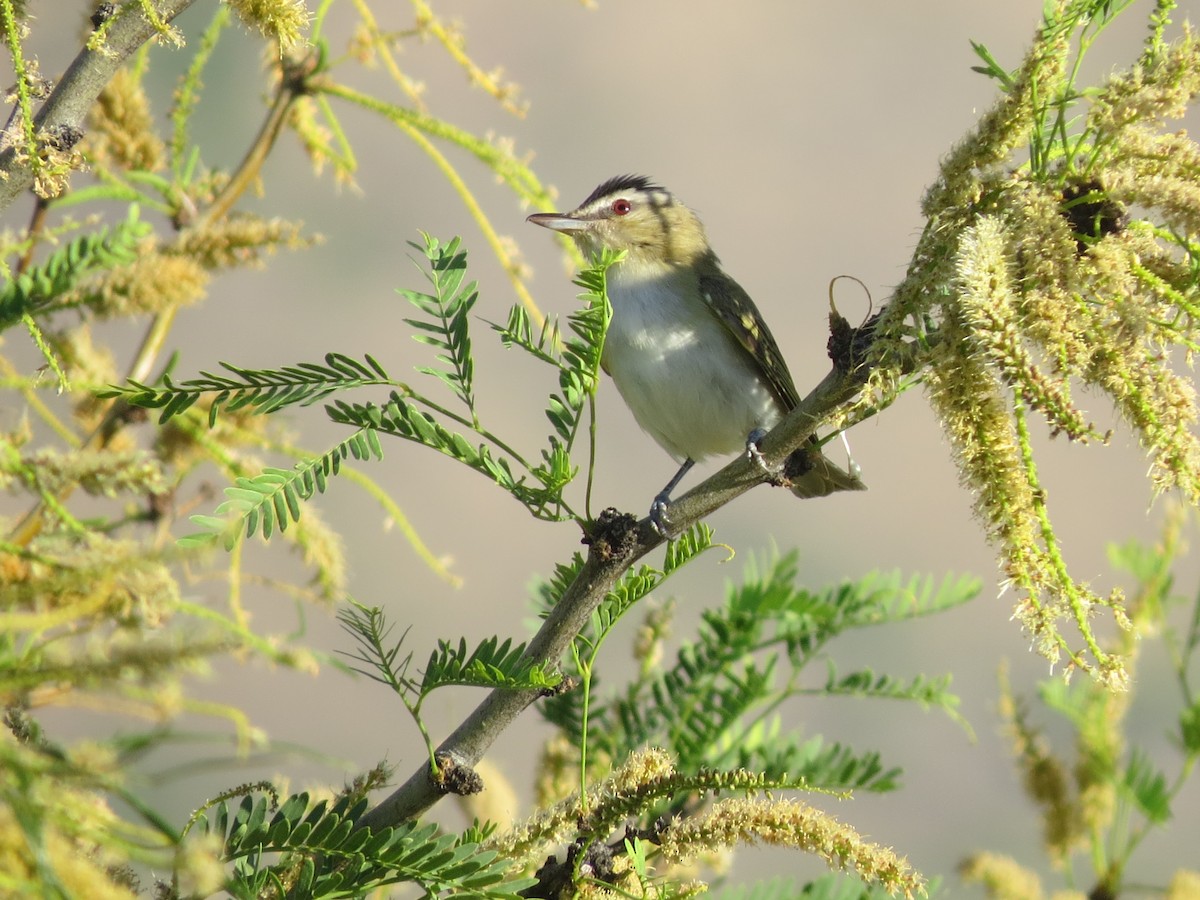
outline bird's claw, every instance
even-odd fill
[[[666,514],[670,504],[669,496],[665,492],[657,495],[652,503],[649,513],[649,520],[656,533],[665,538],[670,538],[670,529],[667,521]]]
[[[746,441],[746,449],[747,457],[758,465],[760,469],[769,474],[772,472],[766,463],[760,448],[760,443],[767,434],[766,430],[760,428],[756,428],[748,434]]]

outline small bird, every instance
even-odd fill
[[[671,492],[697,461],[743,449],[761,462],[757,443],[784,415],[799,404],[799,396],[777,344],[747,292],[723,271],[696,213],[647,177],[626,175],[605,180],[573,212],[530,214],[527,221],[571,236],[585,256],[594,256],[603,248],[626,251],[623,260],[608,271],[607,290],[613,313],[600,361],[640,425],[681,467],[654,500],[650,512],[651,523],[664,536]],[[824,496],[839,490],[866,489],[855,473],[844,472],[816,450],[804,450],[803,475],[792,480],[792,490],[799,497]]]

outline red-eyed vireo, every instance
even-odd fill
[[[651,521],[660,533],[667,534],[666,514],[671,492],[696,461],[742,449],[759,460],[757,443],[800,399],[774,338],[748,294],[723,271],[697,215],[666,190],[642,176],[619,176],[604,182],[576,209],[567,213],[541,213],[528,216],[530,222],[570,235],[588,257],[605,247],[625,251],[624,259],[608,271],[607,288],[613,313],[601,361],[639,424],[682,466],[650,506]],[[803,473],[792,480],[792,491],[799,497],[823,496],[841,490],[865,489],[857,474],[848,474],[815,450],[805,450]]]

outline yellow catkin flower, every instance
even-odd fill
[[[562,733],[556,733],[543,744],[537,769],[534,787],[535,806],[543,808],[564,798],[577,786],[579,763],[579,751]]]
[[[474,767],[476,773],[482,779],[486,790],[473,794],[457,797],[457,803],[469,821],[474,820],[493,823],[500,829],[511,828],[520,809],[520,801],[512,783],[500,768],[485,758],[477,763]]]
[[[1154,209],[1162,215],[1164,222],[1180,233],[1194,236],[1200,232],[1200,186],[1196,183],[1195,173],[1200,165],[1200,149],[1185,132],[1161,134],[1147,127],[1138,125],[1121,130],[1119,142],[1113,150],[1104,171],[1105,188],[1113,199]]]
[[[132,264],[112,270],[92,284],[78,290],[75,295],[103,318],[122,317],[147,313],[157,313],[172,307],[194,303],[206,296],[210,275],[199,263],[188,257],[153,251],[148,251]]]
[[[651,603],[634,638],[633,651],[634,659],[638,662],[640,671],[644,675],[656,670],[661,664],[664,652],[664,642],[669,635],[674,613],[674,601],[668,601],[664,603]]]
[[[225,872],[222,860],[222,842],[218,835],[212,834],[186,840],[178,847],[175,863],[175,872],[179,882],[181,896],[193,896],[204,897],[215,893],[221,889],[225,880]]]
[[[1006,243],[1009,257],[1016,262],[1014,276],[1021,286],[1015,309],[1022,335],[1035,344],[1060,378],[1065,391],[1067,378],[1078,373],[1090,353],[1090,305],[1082,296],[1081,261],[1077,254],[1077,240],[1064,216],[1061,195],[1014,175],[1006,184],[1001,195],[1005,202]]]
[[[136,894],[126,886],[115,882],[109,868],[99,856],[90,854],[78,842],[66,838],[55,830],[45,835],[45,845],[55,876],[64,889],[64,895],[70,897],[86,897],[90,900],[134,900]]]
[[[1130,700],[1128,692],[1114,692],[1098,686],[1088,686],[1079,721],[1076,754],[1075,775],[1079,796],[1079,828],[1088,833],[1101,833],[1111,825],[1117,804],[1117,785],[1122,779],[1122,770],[1125,753],[1124,721]],[[1126,660],[1131,672],[1136,656],[1130,653]]]
[[[1168,887],[1165,900],[1200,900],[1200,872],[1192,870],[1180,870],[1176,871]]]
[[[961,865],[959,873],[965,882],[982,884],[991,900],[1042,900],[1044,895],[1042,886],[1036,874],[1020,865],[1010,857],[992,853],[978,853],[969,858]]]
[[[950,441],[962,483],[976,494],[975,512],[986,527],[989,537],[1000,547],[1006,578],[1026,590],[1033,590],[1047,580],[1038,547],[1033,493],[1025,473],[1008,402],[1002,395],[997,380],[970,348],[966,330],[953,320],[944,326],[946,335],[935,354],[926,381],[930,400]],[[1053,633],[1053,619],[1038,620],[1044,611],[1033,605],[1017,611],[1024,625],[1036,638],[1043,632]]]
[[[710,849],[745,844],[765,844],[791,847],[820,856],[833,869],[854,868],[864,881],[877,883],[894,896],[912,898],[923,892],[923,879],[911,870],[906,860],[896,855],[892,850],[864,840],[856,831],[823,812],[796,800],[731,798],[718,801],[704,814],[674,821],[660,836],[660,849],[665,858],[674,862],[684,861]]]
[[[312,166],[314,174],[319,175],[323,172],[325,165],[332,163],[335,179],[340,184],[353,184],[353,171],[350,163],[335,153],[333,149],[333,133],[319,120],[320,108],[311,96],[300,96],[292,103],[288,113],[288,126],[299,138]]]
[[[1038,731],[1027,722],[1021,707],[1011,691],[1006,669],[1001,669],[999,711],[1012,744],[1012,752],[1026,793],[1041,809],[1043,836],[1047,852],[1056,865],[1065,865],[1070,853],[1085,836],[1077,805],[1069,789],[1066,768],[1062,761],[1053,754]]]
[[[634,792],[645,785],[671,776],[676,771],[670,754],[659,748],[646,748],[630,755],[626,762],[595,790],[598,795],[609,794],[621,795]]]
[[[314,580],[320,588],[319,599],[329,601],[340,600],[346,592],[347,573],[345,547],[341,535],[325,521],[314,506],[305,510],[304,517],[289,531],[301,551],[305,565],[314,570]]]
[[[54,346],[73,383],[88,385],[106,385],[118,382],[120,377],[114,356],[110,347],[94,341],[90,323],[86,322],[54,336]],[[107,408],[107,401],[101,402],[88,393],[86,397],[78,399],[75,408],[76,414],[82,416],[88,425],[95,425],[94,416],[99,409]]]
[[[1157,121],[1182,118],[1187,112],[1191,102],[1200,91],[1200,40],[1190,24],[1184,22],[1182,37],[1164,48],[1149,64],[1137,64],[1127,71],[1115,75],[1095,95],[1089,115],[1089,123],[1100,131],[1103,138],[1109,138],[1131,124],[1143,121]]]
[[[281,249],[300,249],[311,245],[319,239],[302,236],[302,224],[279,218],[266,219],[250,214],[239,214],[214,222],[206,222],[181,232],[170,248],[171,252],[194,261],[206,269],[214,269],[261,265],[263,256]]]
[[[1073,439],[1084,439],[1095,430],[1069,400],[1069,388],[1063,375],[1052,376],[1042,371],[1035,361],[1026,342],[1018,310],[1021,300],[1016,294],[1007,244],[1007,230],[997,217],[987,215],[963,235],[956,261],[958,302],[973,342],[997,370],[1001,377],[1050,420],[1053,426]]]
[[[509,830],[495,835],[484,844],[508,857],[530,859],[544,846],[565,841],[578,830],[581,817],[608,802],[617,801],[658,780],[671,776],[675,770],[669,754],[659,749],[651,748],[632,753],[626,762],[609,776],[588,787],[588,800],[586,809],[578,792],[574,791],[549,807],[539,802],[540,812]],[[571,747],[559,746],[552,751],[562,755],[555,764],[566,763],[560,778],[554,778],[556,788],[561,788],[572,775],[577,779],[577,759],[572,763]]]
[[[229,0],[229,4],[245,23],[278,42],[281,50],[286,50],[301,42],[303,32],[309,21],[309,13],[303,0]]]
[[[116,876],[111,868],[122,860],[104,851],[102,841],[111,839],[115,817],[105,801],[96,794],[72,789],[64,789],[61,782],[47,780],[27,799],[38,806],[44,815],[38,823],[36,837],[28,834],[29,822],[18,823],[8,805],[0,805],[0,867],[9,896],[41,896],[46,884],[45,872],[48,868],[69,897],[85,897],[97,900],[134,900],[136,894]]]
[[[158,494],[166,490],[166,480],[159,461],[146,452],[137,450],[123,450],[75,451],[67,455],[51,447],[44,447],[25,458],[24,462],[37,470],[39,484],[49,491],[58,492],[70,487],[78,487],[92,495],[114,498],[124,494]]]
[[[165,147],[155,131],[155,124],[141,80],[126,67],[117,71],[102,92],[90,114],[91,129],[88,138],[87,150],[91,158],[98,164],[128,170],[157,171],[163,168],[165,159]]]

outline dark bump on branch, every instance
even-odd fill
[[[94,29],[98,29],[107,22],[113,18],[117,11],[117,4],[109,2],[100,2],[96,7],[90,19]]]
[[[657,817],[649,828],[636,828],[632,826],[627,826],[624,838],[621,842],[622,846],[626,840],[631,841],[636,838],[657,845],[661,844],[661,837],[672,820],[665,815]]]
[[[787,486],[787,483],[801,478],[813,469],[813,463],[810,451],[806,448],[800,448],[788,456],[784,463],[781,476],[777,476],[781,483],[775,486]]]
[[[837,371],[850,371],[852,359],[853,328],[845,317],[835,310],[831,310],[829,314],[830,335],[827,341],[827,354]]]
[[[608,507],[590,525],[580,543],[590,546],[592,554],[600,561],[607,561],[632,553],[638,543],[637,520],[633,515]]]
[[[550,855],[534,874],[535,884],[520,892],[520,896],[533,900],[552,900],[566,894],[568,889],[571,885],[570,867],[558,862],[556,855]]]
[[[550,855],[534,875],[538,882],[521,892],[521,896],[533,900],[553,900],[574,894],[576,865],[583,845],[581,838],[571,844],[567,851],[565,862],[558,862],[556,855]],[[614,865],[615,851],[603,842],[591,841],[586,846],[583,860],[577,864],[579,873],[584,878],[614,885],[619,878]]]
[[[762,472],[760,476],[762,483],[775,488],[792,488],[794,479],[812,470],[813,465],[802,447],[791,454],[780,464]],[[799,460],[793,458],[798,456],[804,456]]]
[[[172,514],[175,508],[176,493],[174,488],[156,493],[147,493],[146,501],[145,521],[149,523],[158,523]]]
[[[54,83],[52,79],[40,76],[33,76],[27,80],[27,88],[32,99],[39,100],[43,100],[50,96],[54,88]],[[15,87],[9,90],[10,98]]]
[[[306,95],[312,92],[308,82],[314,74],[321,69],[323,61],[323,53],[319,47],[315,46],[303,55],[290,55],[283,60],[281,74],[283,85],[288,92],[296,96]]]
[[[473,768],[460,760],[457,755],[446,751],[440,751],[434,755],[437,766],[437,773],[431,776],[439,793],[467,796],[479,793],[484,790],[484,781]]]
[[[82,140],[84,136],[83,130],[77,126],[63,124],[51,127],[47,132],[46,141],[49,146],[56,150],[63,151],[69,150]]]
[[[618,877],[614,866],[614,853],[608,845],[602,842],[592,842],[587,848],[580,869],[580,873],[585,876],[609,884],[615,883]]]
[[[1129,216],[1126,207],[1108,196],[1102,184],[1094,179],[1077,184],[1069,185],[1062,191],[1062,214],[1076,236],[1077,254],[1081,255],[1087,250],[1089,243],[1111,234],[1120,234],[1128,224]]]
[[[557,697],[568,693],[576,689],[579,684],[579,679],[571,676],[565,676],[556,685],[542,690],[541,697]]]
[[[854,374],[860,380],[865,380],[868,370],[865,364],[874,338],[875,327],[882,314],[882,310],[870,317],[860,326],[851,326],[848,320],[835,310],[829,313],[830,333],[827,343],[827,352],[836,372],[847,374]]]

